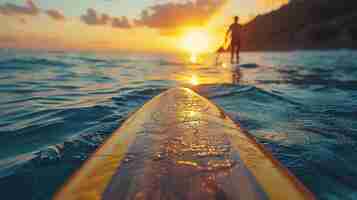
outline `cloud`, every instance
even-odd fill
[[[52,9],[50,9],[46,11],[46,14],[50,17],[55,20],[61,21],[65,20],[65,16],[58,10]]]
[[[38,7],[35,4],[32,0],[27,0],[25,5],[18,5],[11,3],[6,3],[2,5],[0,5],[0,15],[15,16],[20,16],[20,22],[22,23],[26,23],[25,17],[24,19],[23,16],[36,16],[42,13],[44,13],[54,20],[64,20],[65,16],[58,10],[54,9],[50,9],[45,11],[42,10]]]
[[[131,28],[131,26],[127,17],[123,16],[121,17],[117,17],[113,18],[112,23],[112,27],[117,28]]]
[[[81,21],[88,25],[105,25],[109,24],[114,28],[131,28],[131,25],[127,17],[124,16],[120,17],[113,17],[109,15],[104,13],[102,14],[98,13],[95,9],[91,8],[87,9],[86,13],[80,16]]]
[[[32,0],[27,0],[25,5],[24,6],[20,6],[12,3],[6,3],[2,5],[0,5],[0,14],[5,15],[29,15],[34,16],[39,14],[40,13],[40,9],[34,4]]]
[[[110,16],[106,14],[98,14],[93,8],[89,8],[85,14],[81,15],[81,17],[80,17],[83,22],[89,25],[103,25],[107,24],[110,20]]]
[[[135,24],[138,26],[145,26],[162,30],[164,32],[170,32],[170,29],[176,29],[183,26],[200,26],[206,24],[211,18],[228,0],[197,0],[195,1],[187,1],[183,3],[170,2],[156,5],[150,7],[142,11],[139,19],[135,20]]]

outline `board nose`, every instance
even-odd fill
[[[218,106],[188,88],[173,88],[162,93],[151,100],[127,119],[124,123],[90,158],[59,192],[54,199],[103,199],[107,200],[122,199],[205,199],[254,199],[258,200],[267,199],[281,200],[290,199],[314,199],[305,187],[281,165],[236,123],[231,120]]]

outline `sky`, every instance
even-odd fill
[[[0,0],[0,23],[2,27],[0,31],[0,48],[16,48],[62,50],[87,50],[110,51],[115,50],[124,51],[159,52],[180,51],[185,49],[184,43],[196,43],[196,37],[204,38],[208,42],[202,41],[189,47],[196,45],[196,49],[212,50],[222,43],[223,38],[226,28],[232,21],[232,16],[240,15],[241,23],[245,23],[258,14],[264,13],[276,8],[287,2],[287,0],[74,0],[64,0],[60,1],[48,0]],[[201,43],[209,43],[205,45]]]

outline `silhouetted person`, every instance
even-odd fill
[[[241,44],[241,33],[242,25],[238,23],[240,17],[236,16],[234,18],[234,23],[230,25],[230,26],[227,32],[226,33],[226,42],[228,38],[229,33],[231,37],[231,45],[230,43],[231,51],[231,63],[234,63],[234,54],[236,57],[236,61],[238,64],[239,60],[239,55]]]

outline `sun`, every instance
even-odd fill
[[[197,29],[193,29],[184,33],[182,37],[181,38],[180,44],[183,49],[193,55],[197,55],[197,54],[205,52],[209,50],[210,39],[210,35],[206,31]]]

